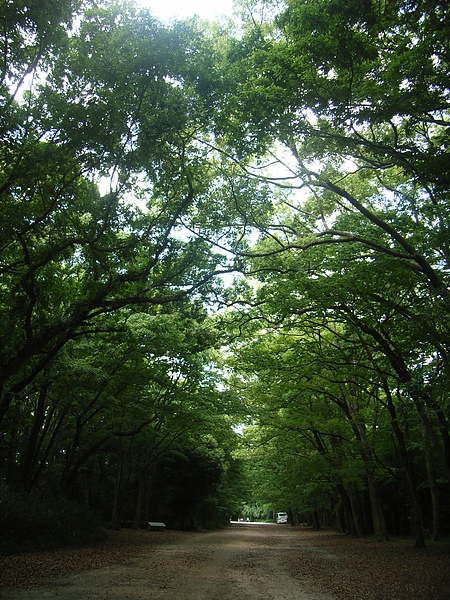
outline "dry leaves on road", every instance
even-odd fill
[[[290,574],[299,581],[299,586],[304,582],[313,582],[318,589],[331,593],[339,600],[447,600],[450,596],[450,548],[444,544],[431,545],[425,550],[414,549],[411,541],[395,540],[386,543],[376,542],[367,538],[359,539],[328,531],[313,531],[303,527],[271,526],[263,534],[278,536],[283,530],[289,536],[288,547],[283,549],[283,556]],[[43,585],[56,578],[108,566],[129,564],[135,558],[162,544],[175,544],[203,534],[184,532],[154,532],[123,530],[109,533],[107,540],[101,544],[91,547],[5,557],[0,557],[0,587],[9,588],[19,587],[32,588],[38,585]],[[253,547],[246,554],[248,561],[257,549]],[[240,568],[247,567],[241,563]]]
[[[172,531],[160,532],[148,532],[144,530],[137,531],[128,529],[109,532],[105,541],[92,546],[81,548],[68,548],[46,552],[41,552],[0,557],[0,589],[11,587],[23,587],[28,588],[43,584],[55,578],[85,571],[123,563],[142,553],[148,552],[149,546],[167,542],[172,540],[175,542],[189,535],[189,533]]]
[[[310,543],[305,540],[305,547],[296,556],[290,558],[290,567],[299,577],[309,576],[324,589],[333,593],[341,600],[450,600],[450,547],[443,544],[431,544],[427,549],[419,550],[414,548],[412,540],[392,540],[388,542],[379,542],[366,538],[360,539],[336,533],[310,531]]]

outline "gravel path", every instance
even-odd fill
[[[444,544],[420,551],[413,549],[410,541],[396,541],[385,544],[363,539],[357,539],[331,532],[285,526],[239,524],[214,532],[162,532],[130,531],[112,532],[105,543],[96,547],[0,558],[0,584],[3,588],[2,598],[6,600],[260,600],[444,600],[450,599],[450,557]]]

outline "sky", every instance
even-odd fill
[[[233,0],[138,0],[141,5],[149,8],[154,16],[162,20],[169,20],[174,17],[185,18],[194,16],[196,14],[202,18],[211,20],[222,15],[227,15],[231,16]]]

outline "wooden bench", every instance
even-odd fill
[[[164,531],[166,527],[166,526],[163,522],[159,522],[151,521],[149,522],[148,523],[148,530],[155,531]]]

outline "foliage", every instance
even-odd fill
[[[104,532],[101,519],[86,508],[64,497],[42,494],[22,496],[4,484],[0,492],[1,521],[0,526],[2,542],[0,548],[1,554],[10,554],[69,546],[85,545],[104,538]]]
[[[222,109],[231,123],[220,130],[221,140],[248,174],[282,189],[252,248],[242,247],[241,256],[252,282],[247,289],[237,288],[235,302],[240,314],[230,314],[230,321],[242,337],[234,346],[237,358],[234,363],[261,434],[260,443],[267,455],[262,474],[273,470],[274,461],[284,465],[283,453],[296,457],[268,487],[280,491],[286,481],[285,503],[290,502],[298,479],[293,464],[304,476],[294,505],[306,510],[309,497],[319,502],[323,488],[316,486],[321,474],[329,486],[327,504],[338,518],[343,508],[346,524],[337,525],[363,533],[361,506],[370,497],[373,526],[380,537],[386,537],[380,491],[401,482],[411,508],[410,518],[418,546],[423,545],[419,505],[426,502],[417,492],[427,478],[449,477],[449,420],[447,393],[437,382],[448,382],[448,246],[448,159],[448,55],[443,38],[449,10],[435,2],[347,3],[333,0],[316,3],[294,0],[263,13],[259,2],[245,23],[242,36],[229,44],[230,87]],[[294,452],[305,455],[307,465],[314,465],[317,454],[326,462],[312,475]],[[433,487],[434,522],[439,521],[438,497],[448,484]],[[266,153],[272,169],[261,170],[261,153]],[[423,436],[433,441],[425,452]]]
[[[448,8],[432,0],[358,1],[350,4],[337,0],[242,3],[240,27],[209,25],[193,20],[164,25],[133,3],[9,2],[3,5],[0,141],[0,427],[0,476],[12,494],[34,499],[48,486],[99,511],[105,521],[141,523],[156,514],[180,526],[221,523],[240,511],[259,514],[288,509],[292,522],[327,523],[357,534],[373,532],[382,539],[410,525],[418,547],[423,544],[423,524],[431,524],[435,538],[442,534],[450,482],[449,341],[448,60]],[[236,276],[228,288],[221,276],[234,272]]]
[[[230,268],[228,258],[205,239],[188,233],[189,221],[210,234],[215,229],[202,207],[216,173],[201,138],[206,135],[211,117],[211,104],[200,94],[210,78],[211,62],[207,50],[208,42],[195,22],[163,26],[146,11],[128,3],[39,3],[8,2],[2,9],[2,105],[0,155],[1,237],[0,300],[0,330],[3,341],[0,365],[1,478],[21,493],[37,497],[47,486],[99,511],[104,520],[132,520],[139,525],[149,501],[147,479],[152,469],[162,468],[177,440],[179,452],[196,456],[197,449],[183,437],[186,431],[202,436],[208,431],[225,440],[235,417],[223,417],[214,353],[221,336],[204,304],[221,298],[223,283],[215,275]],[[199,492],[192,511],[206,496]]]

